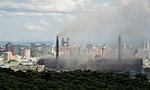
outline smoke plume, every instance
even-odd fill
[[[120,35],[124,35],[125,38],[129,40],[132,38],[133,39],[147,39],[149,35],[148,33],[150,33],[149,29],[150,27],[150,1],[148,0],[112,0],[98,6],[99,8],[94,9],[94,10],[87,13],[83,14],[80,16],[78,16],[76,20],[66,25],[60,30],[59,35],[64,35],[68,34],[82,37],[86,36],[86,38],[90,39],[94,40],[97,39],[101,41],[102,40],[111,40],[118,36],[120,33]]]

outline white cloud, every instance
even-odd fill
[[[43,30],[41,29],[43,28],[39,25],[34,25],[31,23],[25,23],[24,26],[24,28],[28,30],[29,31]]]
[[[63,18],[59,17],[54,17],[53,20],[57,22],[62,23],[64,22]]]
[[[43,0],[45,1],[39,0],[29,0],[25,1],[15,1],[17,2],[11,1],[0,1],[0,6],[1,10],[0,11],[4,11],[8,13],[7,14],[5,13],[0,12],[0,14],[3,13],[1,14],[8,15],[30,15],[28,14],[33,15],[43,15],[47,14],[46,15],[50,13],[54,13],[56,12],[60,13],[73,12],[77,10],[82,10],[82,9],[90,6],[86,6],[89,2],[90,4],[90,0]]]
[[[121,3],[124,5],[128,5],[128,4],[130,0],[121,0]]]
[[[34,10],[47,11],[71,11],[75,9],[76,7],[76,2],[72,0],[47,0],[43,1],[38,1],[32,2],[34,1],[28,2],[25,3],[25,2],[20,3],[22,2],[18,3],[10,1],[8,2],[9,1],[3,2],[1,2],[0,5],[1,8],[7,8],[22,9],[30,9]]]
[[[1,12],[0,10],[0,16],[53,16],[51,17],[56,16],[62,16],[62,13],[47,13],[33,12],[22,12],[24,11],[20,12],[10,12],[2,10]]]
[[[46,26],[50,24],[44,20],[40,20],[40,22],[42,25],[46,25]]]
[[[76,20],[76,17],[72,15],[65,15],[69,21],[73,21]]]

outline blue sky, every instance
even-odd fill
[[[106,25],[108,30],[109,29],[116,26],[112,26],[111,22],[114,22],[116,18],[111,17],[109,17],[114,15],[114,12],[116,15],[118,11],[121,12],[125,12],[125,15],[128,9],[130,5],[130,0],[0,0],[0,41],[42,41],[55,40],[56,33],[61,31],[62,29],[71,23],[76,21],[77,20],[79,21],[76,22],[81,22],[83,21],[78,20],[85,15],[90,15],[86,17],[100,17],[94,15],[90,16],[91,14],[92,13],[97,15],[100,11],[100,16],[104,16],[104,18],[111,18],[111,19],[107,21],[104,22],[109,21],[110,27],[108,29],[108,22]],[[149,11],[149,1],[147,0],[143,0],[139,3],[143,2],[143,4],[136,3],[140,0],[133,0],[134,5],[144,5],[144,9],[141,10],[141,11],[137,11],[137,13],[145,13],[145,12],[140,12],[143,11],[146,7]],[[89,31],[86,32],[88,32],[83,39],[86,39],[90,34],[91,30],[95,29],[95,34],[93,35],[96,35],[96,29],[106,29],[102,27],[100,28],[94,24],[96,22],[92,23],[97,28],[88,28]],[[97,35],[99,36],[103,36],[104,39],[105,38],[109,36],[114,36],[109,34],[112,33],[106,30],[103,32],[108,34],[106,35]],[[89,20],[99,22],[92,18],[84,18]],[[126,15],[131,16],[132,16],[129,11]],[[125,11],[122,11],[122,7],[123,9],[125,6]],[[122,19],[118,19],[121,20],[126,17],[119,17]],[[136,11],[134,8],[137,6],[133,7],[133,10]],[[94,36],[91,40],[95,39],[95,37]],[[148,14],[150,13],[146,11],[147,15]],[[121,14],[117,14],[121,16],[123,15]],[[120,23],[120,20],[116,24]],[[76,37],[76,35],[73,35],[73,37]],[[122,22],[127,21],[126,19]],[[141,24],[142,23],[138,23],[137,25]],[[132,19],[131,17],[127,17],[127,18],[131,18]],[[103,37],[98,37],[98,38],[102,38]],[[144,26],[140,26],[140,28],[142,27]],[[146,23],[147,25],[147,20]],[[116,31],[119,32],[121,31]]]

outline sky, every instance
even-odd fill
[[[56,33],[62,28],[65,23],[68,23],[76,19],[76,16],[86,12],[92,7],[96,5],[96,3],[102,3],[106,1],[104,0],[100,0],[102,1],[96,0],[0,0],[0,41],[28,41],[47,40],[51,40],[55,39]]]
[[[148,33],[150,34],[148,30],[150,21],[149,17],[150,9],[150,1],[146,0],[0,0],[0,41],[48,41],[55,40],[55,39],[57,32],[61,32],[65,31],[65,33],[69,32],[76,32],[71,35],[76,38],[77,36],[78,40],[81,35],[79,33],[75,34],[75,33],[80,31],[82,32],[86,32],[84,38],[80,37],[84,40],[91,36],[91,41],[95,40],[97,38],[102,38],[99,40],[102,40],[107,37],[107,38],[111,38],[115,36],[115,34],[121,33],[128,32],[132,30],[135,32],[140,33],[142,32],[140,30],[144,28],[146,35],[142,33],[142,36],[148,36],[147,32]],[[138,24],[138,27],[134,31],[132,26],[137,26]],[[114,29],[118,29],[114,35],[110,34],[115,31],[114,30]],[[138,22],[134,25],[130,26],[131,24],[128,22],[133,22],[131,23]],[[106,33],[105,35],[103,34],[100,35],[96,33]],[[90,23],[92,26],[92,28],[87,26],[89,26]],[[77,29],[75,30],[71,30],[71,28]],[[102,31],[98,31],[95,29],[98,29]],[[136,35],[132,34],[133,36],[137,37]],[[125,27],[129,27],[130,28],[123,28]],[[129,24],[129,26],[127,26],[125,25]],[[119,31],[119,30],[123,30],[124,31]],[[147,26],[143,26],[143,24],[145,25]],[[109,31],[106,29],[110,29]],[[84,27],[89,27],[87,28]],[[108,36],[113,36],[111,37]]]

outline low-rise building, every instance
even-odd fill
[[[37,65],[36,71],[37,70],[39,72],[44,71],[45,67],[45,65]]]
[[[12,54],[12,52],[8,51],[6,52],[4,52],[4,62],[7,62],[13,59]]]

